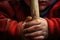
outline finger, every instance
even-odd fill
[[[46,37],[42,36],[38,36],[33,38],[35,40],[42,40]]]
[[[42,31],[38,31],[36,32],[25,34],[26,37],[35,37],[40,35],[41,36],[42,35]]]
[[[38,24],[40,25],[35,25],[28,28],[25,28],[24,31],[26,33],[35,32],[36,31],[43,30],[44,29],[45,31],[44,26],[43,24]]]
[[[28,16],[25,21],[26,22],[33,20],[32,19],[32,17],[30,16]]]
[[[39,25],[41,23],[36,21],[37,20],[33,20],[28,22],[27,22],[25,26],[27,27],[25,28],[35,25]]]
[[[43,29],[39,27],[41,27],[41,25],[34,25],[34,26],[27,28],[23,30],[25,33],[29,33],[41,30]]]
[[[35,32],[26,34],[24,35],[27,37],[34,37],[39,36],[43,36],[47,37],[48,33],[46,32],[40,31]]]

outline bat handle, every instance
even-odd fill
[[[31,15],[33,19],[36,19],[40,18],[39,8],[38,1],[39,0],[31,0]]]
[[[34,19],[39,19],[40,18],[39,7],[38,0],[31,0],[31,15],[34,21]],[[40,20],[37,21],[40,22]]]

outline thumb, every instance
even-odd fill
[[[32,20],[32,17],[30,16],[28,16],[25,21],[26,22],[28,22]]]

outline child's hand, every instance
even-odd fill
[[[46,20],[42,18],[40,18],[35,20],[29,21],[26,22],[24,28],[25,26],[24,30],[25,36],[28,38],[30,38],[34,40],[40,40],[45,38],[46,36],[47,38],[48,32],[48,25]],[[30,16],[30,18],[31,18],[31,17]]]

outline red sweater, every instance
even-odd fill
[[[21,30],[21,26],[23,22],[21,22],[25,19],[24,10],[20,5],[18,1],[18,4],[17,2],[3,1],[1,2],[0,3],[0,32],[6,34],[7,31],[8,33],[9,34],[13,36],[17,36],[20,35],[20,30],[21,32],[20,28]],[[45,18],[47,21],[49,26],[48,27],[49,33],[49,37],[47,37],[51,39],[55,38],[59,38],[60,32],[60,13],[59,15],[60,11],[60,1],[56,3],[51,9],[47,15],[47,17]],[[20,25],[18,27],[18,23],[20,22]],[[2,35],[5,36],[7,35]]]

